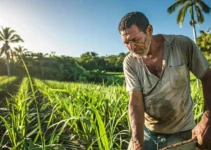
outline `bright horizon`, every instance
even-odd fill
[[[177,11],[170,15],[167,11],[167,8],[175,2],[175,0],[165,0],[161,2],[154,0],[134,0],[133,2],[126,0],[118,0],[114,1],[110,0],[99,1],[95,0],[44,0],[46,1],[38,0],[0,0],[1,3],[0,8],[1,11],[0,16],[0,26],[9,27],[14,30],[26,42],[18,44],[23,46],[30,51],[36,52],[49,53],[53,51],[58,55],[65,55],[74,57],[78,57],[83,53],[89,51],[93,51],[99,54],[99,56],[113,55],[117,55],[122,52],[128,52],[121,40],[121,38],[117,28],[120,20],[126,13],[134,11],[141,11],[147,16],[154,29],[154,34],[180,34],[185,35],[193,39],[192,27],[189,24],[190,17],[187,13],[182,29],[176,22]],[[199,35],[199,31],[203,30],[207,31],[211,26],[211,13],[208,15],[204,13],[205,21],[201,26],[196,25],[197,36]],[[205,0],[203,1],[211,7],[211,1]]]

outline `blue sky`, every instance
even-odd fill
[[[193,39],[192,27],[189,24],[190,17],[187,15],[182,28],[176,23],[176,19],[177,11],[171,15],[167,13],[167,8],[176,1],[174,0],[164,0],[160,1],[156,0],[0,0],[1,5],[0,6],[1,13],[0,14],[0,26],[6,27],[7,26],[13,29],[23,38],[25,42],[20,44],[30,51],[48,53],[52,51],[56,52],[56,55],[66,55],[75,57],[79,57],[83,53],[89,51],[93,51],[99,54],[99,56],[116,55],[122,52],[128,52],[121,40],[120,34],[117,29],[120,19],[127,13],[133,11],[140,11],[146,14],[154,29],[154,34],[183,34]],[[204,15],[205,19],[205,23],[196,27],[196,31],[211,29],[211,14],[208,15]],[[211,0],[205,0],[203,1],[211,7]]]

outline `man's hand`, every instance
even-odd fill
[[[133,91],[135,92],[130,92],[129,110],[129,116],[132,133],[132,138],[133,150],[144,150],[143,146],[144,144],[144,110],[143,95],[141,91]]]
[[[143,144],[141,147],[140,143],[136,142],[133,141],[133,150],[145,150]]]
[[[211,113],[209,111],[205,111],[200,122],[196,125],[192,131],[192,138],[197,138],[198,142],[198,146],[197,147],[202,150],[211,150]]]

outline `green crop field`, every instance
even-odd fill
[[[128,143],[130,139],[130,132],[128,116],[128,103],[129,97],[124,85],[112,85],[108,86],[101,84],[95,84],[63,82],[48,80],[33,79],[1,76],[0,79],[1,82],[0,87],[1,102],[0,115],[0,149],[25,150],[43,150],[66,149],[70,150],[87,149],[92,150],[96,149],[105,150],[127,149]],[[198,123],[202,113],[203,100],[202,91],[197,88],[194,78],[191,85],[193,100],[196,101],[194,109],[195,119]]]

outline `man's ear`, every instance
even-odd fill
[[[153,27],[150,25],[148,25],[146,31],[148,35],[152,36],[153,32]]]

